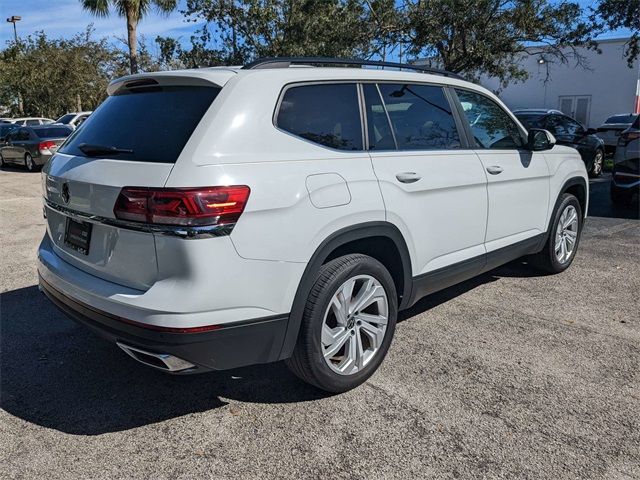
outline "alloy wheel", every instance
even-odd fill
[[[33,171],[35,168],[35,166],[32,158],[31,155],[27,154],[26,156],[25,154],[25,164],[26,168],[30,171]]]
[[[575,249],[577,243],[579,223],[578,214],[576,208],[572,205],[567,205],[560,217],[556,231],[556,235],[554,249],[557,260],[562,264],[566,263],[571,257]]]
[[[362,370],[373,359],[380,349],[386,333],[389,311],[387,293],[379,281],[370,275],[359,275],[351,278],[341,285],[331,299],[324,316],[321,335],[322,353],[327,364],[334,372],[343,375],[352,375]]]
[[[602,151],[598,150],[596,152],[592,169],[593,175],[597,176],[601,174],[603,169],[603,163],[604,157]]]

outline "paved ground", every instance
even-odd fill
[[[512,264],[425,300],[402,317],[389,355],[378,373],[362,387],[344,395],[326,396],[299,382],[280,364],[190,377],[170,377],[137,365],[114,347],[86,332],[56,311],[35,289],[34,251],[43,231],[38,175],[15,170],[0,171],[0,313],[0,478],[9,478],[381,478],[572,478],[640,479],[640,222],[636,211],[615,210],[608,203],[607,178],[592,185],[592,210],[574,266],[559,276],[538,276],[520,264]]]

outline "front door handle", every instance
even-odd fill
[[[493,175],[496,175],[502,173],[503,169],[502,167],[498,166],[489,166],[487,167],[486,168],[487,172]]]
[[[414,172],[404,172],[396,174],[396,178],[399,182],[408,184],[417,182],[421,179],[420,175]]]

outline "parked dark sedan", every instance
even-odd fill
[[[56,152],[59,147],[73,131],[73,128],[62,125],[41,125],[43,126],[23,127],[19,127],[11,131],[5,140],[0,146],[0,165],[13,164],[24,165],[29,171],[33,171],[44,165],[49,158]]]
[[[614,204],[622,204],[637,203],[640,199],[640,115],[637,115],[633,124],[619,135],[614,161],[614,166],[611,183],[611,198]]]
[[[569,146],[577,149],[585,163],[589,175],[593,177],[599,176],[602,172],[604,157],[604,141],[595,135],[596,129],[587,129],[574,119],[555,110],[544,111],[538,110],[515,110],[514,113],[527,129],[532,128],[542,128],[551,132],[556,138],[558,144]]]

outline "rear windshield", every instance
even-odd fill
[[[13,124],[8,124],[10,125],[1,125],[0,128],[0,136],[3,136],[7,134],[11,131],[16,128],[18,128],[18,126]]]
[[[189,86],[168,86],[143,88],[114,95],[107,98],[101,105],[66,142],[60,152],[71,155],[86,156],[79,147],[83,144],[118,149],[122,152],[117,154],[91,155],[98,158],[108,158],[146,162],[174,163],[202,117],[220,91],[219,87]]]
[[[607,119],[605,123],[620,123],[622,124],[629,123],[629,124],[633,122],[635,118],[635,115],[631,114],[625,115],[627,114],[623,115],[618,115],[612,116]]]
[[[68,128],[52,127],[50,128],[42,128],[34,129],[35,134],[40,138],[61,138],[68,137],[72,131]]]

